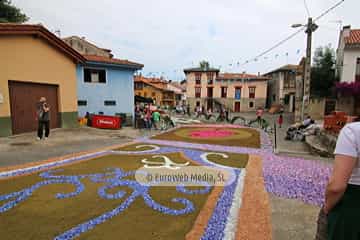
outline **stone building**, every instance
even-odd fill
[[[70,46],[76,50],[83,55],[92,55],[105,57],[110,58],[114,57],[113,56],[110,49],[101,48],[90,42],[85,39],[85,37],[71,36],[69,37],[63,38],[63,42],[64,41]]]

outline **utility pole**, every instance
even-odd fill
[[[305,32],[307,35],[307,43],[306,52],[305,69],[303,87],[303,92],[302,113],[302,120],[304,120],[304,116],[309,113],[308,112],[309,109],[308,109],[310,97],[311,74],[311,60],[312,40],[312,34],[318,27],[313,21],[311,17],[309,17]]]

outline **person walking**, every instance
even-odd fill
[[[360,122],[354,122],[346,125],[341,131],[338,138],[335,150],[335,159],[332,174],[327,185],[325,195],[325,203],[322,211],[327,215],[327,240],[360,240],[360,225],[359,221],[360,217],[360,164],[359,160],[360,156]]]
[[[261,128],[263,127],[263,123],[262,116],[264,112],[264,110],[260,107],[259,107],[256,112],[257,120],[258,123]]]
[[[48,105],[45,97],[41,97],[38,103],[37,104],[37,111],[36,118],[38,122],[37,139],[38,140],[44,139],[43,138],[44,130],[45,128],[45,136],[44,140],[45,140],[49,137],[50,131],[50,106]]]
[[[225,111],[225,118],[227,122],[230,122],[229,115],[229,110],[230,112],[229,108],[226,108]]]
[[[158,130],[160,119],[160,113],[157,111],[153,111],[152,116],[153,123],[155,130]]]
[[[144,115],[145,127],[146,129],[151,130],[152,117],[152,113],[151,110],[150,105],[147,105],[144,111],[144,113],[145,117]]]
[[[281,128],[283,123],[283,116],[281,113],[278,118],[278,122],[279,128]]]

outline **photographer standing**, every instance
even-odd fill
[[[50,106],[47,104],[46,99],[45,97],[41,97],[40,100],[37,105],[37,113],[38,127],[37,136],[38,134],[37,140],[41,140],[43,137],[43,131],[45,127],[45,140],[49,137],[50,131]]]

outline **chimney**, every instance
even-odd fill
[[[258,73],[258,77],[262,76],[261,75],[259,71]]]
[[[352,25],[346,25],[348,26],[344,26],[342,31],[343,33],[343,37],[349,37],[350,36],[351,26]]]

